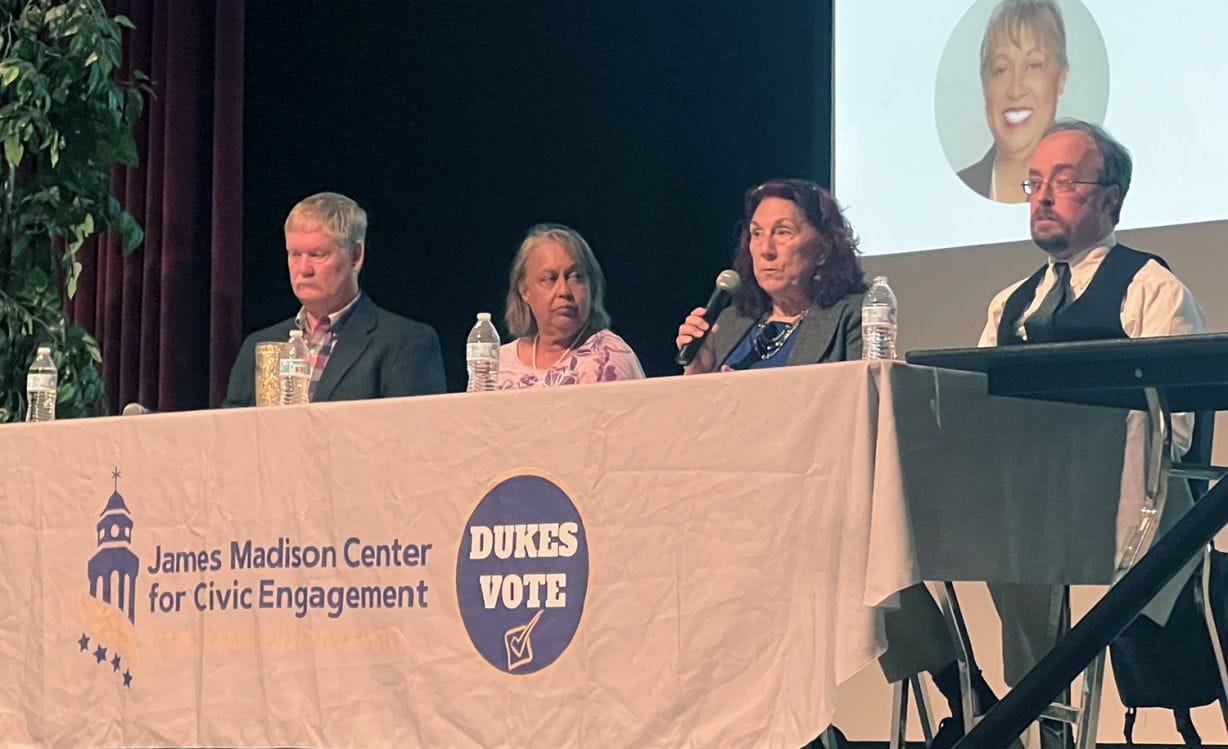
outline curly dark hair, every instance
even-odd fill
[[[755,279],[749,245],[749,223],[760,202],[767,197],[783,198],[797,204],[819,235],[818,250],[819,254],[816,276],[809,285],[808,297],[821,308],[830,307],[850,293],[865,291],[864,273],[858,258],[858,241],[835,199],[815,182],[797,179],[773,179],[747,191],[745,198],[745,219],[741,225],[739,241],[734,254],[733,267],[742,277],[742,284],[734,294],[734,303],[739,313],[754,318],[771,308],[771,300]]]

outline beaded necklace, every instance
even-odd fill
[[[758,323],[758,328],[752,342],[754,351],[760,360],[766,360],[777,354],[784,346],[793,333],[800,325],[806,316],[807,310],[792,321],[787,323],[780,321],[769,321],[765,320]],[[770,334],[766,333],[767,327],[776,323],[778,328],[775,332]]]

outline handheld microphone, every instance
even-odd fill
[[[141,415],[153,413],[154,411],[144,406],[138,402],[129,402],[122,410],[122,415],[125,416]]]
[[[710,326],[715,323],[720,314],[731,302],[733,293],[738,289],[741,283],[741,279],[738,273],[730,268],[723,271],[717,276],[714,289],[705,307],[703,318]],[[702,346],[706,332],[690,341],[681,348],[675,358],[676,363],[684,367],[689,365],[693,360]]]

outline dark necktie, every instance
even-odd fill
[[[1055,284],[1048,292],[1037,309],[1024,323],[1028,342],[1052,342],[1054,334],[1053,324],[1057,315],[1071,300],[1070,268],[1067,263],[1059,262],[1052,265],[1057,277]]]

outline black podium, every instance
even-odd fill
[[[976,348],[916,351],[906,354],[907,363],[985,373],[990,394],[1147,410],[1144,387],[1162,390],[1172,411],[1185,412],[1228,410],[1228,334],[1217,334]]]
[[[1021,345],[985,348],[914,351],[905,357],[912,364],[985,373],[989,394],[1148,411],[1152,426],[1152,449],[1148,458],[1148,494],[1158,490],[1161,510],[1169,468],[1171,412],[1209,412],[1228,410],[1228,333],[1170,337]],[[1228,523],[1228,480],[1213,487],[1176,525],[1152,545],[1146,529],[1141,527],[1137,558],[1127,550],[1125,567],[1115,585],[993,709],[956,745],[961,748],[1006,746],[1040,715],[1086,666],[1096,659],[1163,586]],[[1172,474],[1215,479],[1223,475],[1223,469],[1203,465]]]

